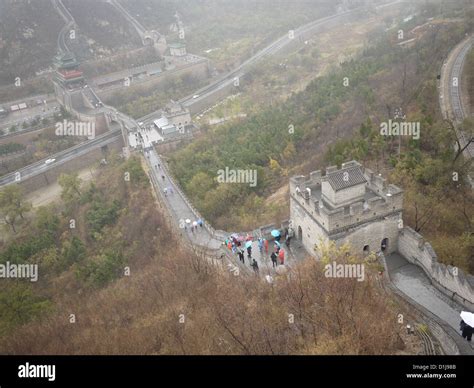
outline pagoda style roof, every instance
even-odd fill
[[[54,57],[54,64],[55,64],[57,68],[69,68],[78,67],[79,63],[76,59],[75,55],[71,52],[63,52],[65,53],[60,53]]]

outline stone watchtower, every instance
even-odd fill
[[[87,84],[82,72],[79,67],[79,63],[72,52],[60,52],[54,59],[54,65],[56,70],[52,78],[57,101],[70,113],[71,113],[77,121],[95,123],[94,136],[109,130],[109,126],[112,119],[109,113],[95,93]]]
[[[72,104],[70,95],[68,91],[76,90],[81,88],[86,84],[82,72],[79,68],[79,64],[74,54],[70,52],[65,53],[60,53],[54,58],[53,63],[56,70],[52,78],[54,86],[55,94],[57,99],[65,108],[69,110]]]
[[[403,194],[402,190],[396,186],[387,183],[385,179],[375,174],[354,160],[343,164],[341,168],[329,167],[323,177],[321,171],[312,172],[309,177],[301,176],[295,176],[290,179],[290,213],[291,221],[297,237],[302,243],[308,252],[315,255],[314,249],[317,244],[330,240],[335,241],[338,247],[348,242],[353,248],[354,253],[384,252],[391,253],[397,250],[399,229],[403,227],[402,218]]]

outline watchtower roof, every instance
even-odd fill
[[[326,174],[327,181],[331,186],[334,191],[338,191],[361,184],[367,183],[367,180],[364,175],[362,171],[360,166],[354,166],[346,168],[332,172]]]

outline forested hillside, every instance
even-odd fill
[[[148,179],[137,158],[126,161],[110,157],[110,163],[98,170],[95,181],[86,185],[74,175],[61,175],[62,201],[46,208],[32,209],[22,198],[17,185],[1,191],[0,206],[6,197],[19,199],[12,202],[21,206],[10,209],[18,214],[14,238],[0,249],[0,263],[39,264],[38,282],[26,282],[21,279],[5,279],[0,286],[0,350],[2,354],[401,354],[414,352],[413,341],[394,317],[401,312],[410,314],[379,286],[379,264],[366,262],[365,282],[358,282],[353,279],[337,279],[324,276],[324,264],[331,261],[357,263],[362,259],[348,255],[344,249],[329,248],[322,261],[308,260],[294,267],[291,277],[283,276],[272,285],[255,276],[235,276],[182,246],[161,212],[152,194]]]
[[[284,103],[269,107],[262,106],[260,112],[250,116],[247,120],[212,129],[200,139],[172,156],[171,165],[176,176],[206,217],[223,229],[248,229],[288,215],[287,204],[266,204],[266,199],[287,184],[290,174],[301,174],[355,158],[377,171],[389,174],[394,183],[400,184],[405,190],[406,219],[409,225],[422,232],[438,248],[441,260],[474,271],[470,257],[472,242],[472,194],[462,183],[469,165],[453,151],[455,136],[450,124],[443,122],[438,105],[437,75],[447,54],[473,27],[472,18],[467,14],[464,23],[438,23],[429,28],[410,46],[397,46],[395,28],[368,42],[358,58],[345,63],[330,73],[312,82],[303,92],[293,95]],[[408,121],[421,122],[421,137],[418,141],[410,137],[398,138],[380,135],[379,123],[392,118],[400,111]],[[218,170],[227,167],[234,169],[256,169],[258,173],[258,186],[254,188],[244,185],[219,184],[215,178]],[[459,181],[452,181],[453,171],[458,172]]]
[[[57,37],[63,25],[63,20],[55,11],[50,1],[38,1],[22,2],[10,0],[3,0],[0,11],[0,85],[8,85],[13,84],[16,77],[25,78],[34,75],[35,72],[49,67],[52,59],[56,52]]]

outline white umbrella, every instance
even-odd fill
[[[460,315],[463,321],[468,325],[474,328],[474,314],[469,312],[463,311],[462,311]]]
[[[189,219],[187,219],[185,220],[186,224],[191,224],[191,220]]]
[[[197,221],[194,221],[193,224],[194,227],[197,227],[198,225]]]

